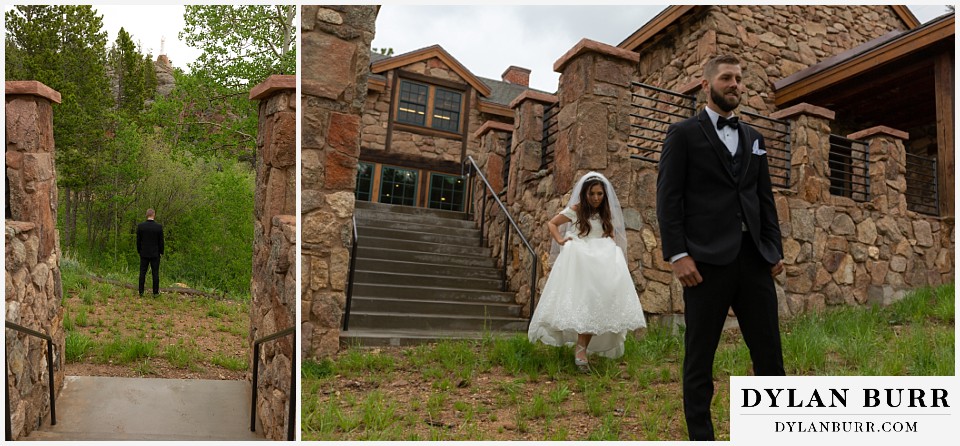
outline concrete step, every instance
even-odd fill
[[[464,315],[449,315],[418,313],[404,313],[361,311],[351,311],[349,323],[351,327],[382,330],[383,329],[417,329],[451,331],[526,331],[528,323],[527,319],[515,317],[483,317]]]
[[[404,299],[417,299],[474,302],[514,303],[515,293],[483,290],[468,290],[449,287],[432,287],[360,283],[354,283],[353,296],[359,296]]]
[[[351,312],[377,312],[425,314],[458,315],[482,317],[486,316],[495,317],[511,317],[515,318],[521,316],[521,306],[514,304],[483,302],[471,302],[440,300],[414,299],[380,298],[354,296],[352,299]],[[351,316],[351,325],[353,320]]]
[[[477,223],[473,219],[451,218],[445,218],[432,215],[423,215],[389,212],[359,208],[355,210],[355,214],[358,220],[383,220],[388,221],[430,225],[440,227],[445,227],[461,229],[478,229]]]
[[[449,235],[464,237],[479,237],[479,229],[472,227],[468,228],[444,226],[431,223],[426,223],[401,221],[397,221],[384,218],[370,218],[364,217],[357,219],[358,228],[379,228],[430,233]]]
[[[434,343],[445,340],[480,340],[487,336],[497,338],[506,338],[517,336],[523,332],[510,331],[504,332],[420,330],[416,329],[406,330],[371,330],[351,327],[349,331],[341,333],[340,343],[346,347],[358,347],[396,346],[417,345],[428,343]]]
[[[368,237],[386,238],[407,241],[413,241],[434,243],[470,247],[480,247],[480,236],[478,232],[471,236],[464,236],[450,235],[442,233],[412,231],[395,229],[368,227],[358,226],[357,231],[358,235],[361,240]]]
[[[370,250],[379,250],[383,249],[401,251],[433,254],[445,254],[457,256],[475,257],[493,260],[490,253],[490,248],[478,247],[479,243],[473,246],[459,246],[441,243],[424,242],[365,236],[361,235],[357,243],[357,250],[364,253]],[[398,260],[423,261],[402,257],[390,257]],[[358,257],[377,258],[384,258],[358,253]]]
[[[26,440],[50,441],[71,440],[204,440],[237,441],[264,440],[263,435],[249,431],[251,389],[247,381],[236,381],[128,378],[67,376],[57,402],[57,425],[47,425],[29,435]]]
[[[355,202],[355,209],[359,209],[410,215],[428,216],[458,220],[467,220],[470,215],[460,212],[438,210],[418,207],[394,205],[362,201]]]
[[[404,285],[426,287],[441,287],[454,286],[465,289],[489,290],[500,291],[503,282],[498,279],[456,277],[449,276],[435,275],[433,270],[425,269],[420,274],[398,273],[362,270],[358,269],[355,273],[355,284],[365,283],[376,284]]]
[[[501,279],[501,271],[493,266],[491,261],[490,266],[484,267],[456,266],[445,263],[443,258],[437,259],[433,256],[437,263],[412,262],[366,258],[359,255],[356,264],[356,269],[359,270],[414,274],[427,272],[432,275],[462,278],[470,278]]]

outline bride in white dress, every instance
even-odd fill
[[[622,210],[610,182],[601,174],[590,171],[578,181],[573,190],[567,206],[546,224],[553,240],[550,259],[555,260],[529,326],[528,339],[532,342],[540,341],[548,345],[559,346],[575,344],[575,363],[581,371],[588,371],[588,354],[593,353],[612,358],[623,356],[626,333],[647,325],[635,287],[626,262],[627,244]]]

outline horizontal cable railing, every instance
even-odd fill
[[[847,197],[857,201],[869,201],[870,197],[869,170],[869,147],[867,143],[832,134],[830,134],[830,148],[828,162],[830,170],[830,195]]]
[[[937,159],[933,157],[927,157],[906,153],[906,183],[907,189],[905,193],[908,207],[911,211],[932,215],[939,215],[939,202],[937,178]]]
[[[682,94],[641,83],[632,81],[632,105],[630,130],[627,143],[631,158],[634,158],[654,163],[658,163],[663,144],[669,125],[695,115],[696,111],[696,97]]]
[[[558,133],[558,114],[560,109],[558,101],[552,104],[544,106],[543,115],[543,121],[541,163],[540,170],[547,169],[553,161]]]
[[[48,384],[50,408],[51,420],[51,425],[56,425],[55,382],[53,356],[53,340],[49,335],[30,329],[9,321],[5,321],[5,328],[17,331],[24,334],[42,339],[46,342],[47,349],[46,353],[48,373]],[[5,371],[5,403],[6,416],[5,425],[6,431],[5,435],[6,441],[12,441],[11,412],[9,404],[10,400],[9,393],[9,361],[6,361],[7,368]]]
[[[780,120],[745,111],[741,113],[746,122],[763,136],[766,150],[766,156],[768,161],[771,183],[774,187],[789,188],[791,179],[791,130],[789,121]]]
[[[252,394],[250,428],[251,432],[256,432],[256,422],[257,408],[256,404],[258,395],[258,377],[260,344],[275,340],[285,336],[293,335],[291,339],[291,376],[289,396],[289,407],[287,433],[287,441],[295,441],[294,431],[296,411],[295,412],[296,402],[296,376],[298,368],[296,359],[297,355],[296,346],[295,326],[264,337],[253,342],[252,389]]]

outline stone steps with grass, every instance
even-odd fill
[[[346,345],[408,345],[447,339],[476,339],[487,333],[495,335],[512,334],[526,330],[528,319],[521,317],[522,307],[514,302],[514,292],[502,292],[503,278],[488,248],[480,246],[480,233],[474,222],[461,213],[357,201],[356,208],[357,231],[359,235],[353,293],[348,330],[341,334],[341,341]]]

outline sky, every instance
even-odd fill
[[[617,45],[662,10],[665,6],[626,5],[608,6],[562,6],[550,5],[528,6],[443,6],[385,5],[379,10],[373,47],[393,48],[397,55],[435,44],[440,45],[476,75],[499,80],[506,67],[513,65],[531,69],[530,86],[550,93],[555,91],[559,74],[552,71],[553,63],[583,37],[613,45]],[[161,6],[145,5],[132,6],[98,5],[94,8],[103,16],[104,28],[108,33],[108,42],[112,44],[121,26],[141,45],[141,51],[157,56],[160,52],[161,38],[165,38],[165,51],[174,66],[184,69],[200,55],[200,51],[180,42],[178,35],[183,26],[184,6],[168,5]],[[922,23],[945,13],[945,6],[923,6],[913,5],[909,7]]]
[[[553,63],[581,39],[585,38],[616,46],[665,8],[665,6],[624,5],[610,6],[443,6],[383,5],[378,13],[375,38],[372,44],[373,48],[392,48],[397,55],[435,44],[441,46],[475,75],[498,80],[506,68],[512,65],[530,69],[530,87],[549,92],[556,92],[559,73],[553,72]],[[922,24],[946,12],[945,6],[926,6],[910,5],[910,9]]]

